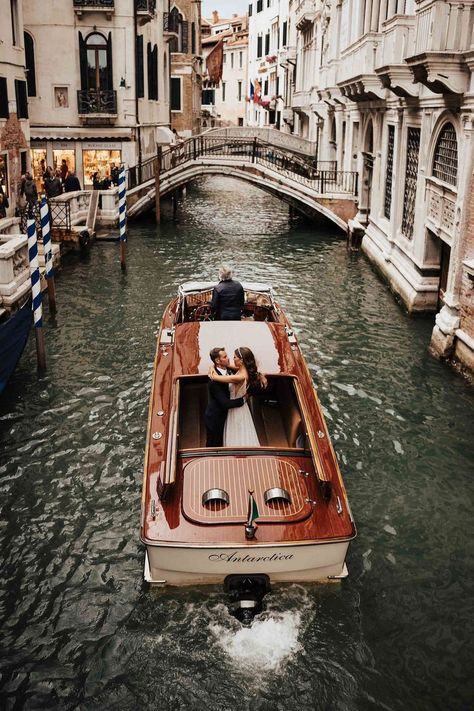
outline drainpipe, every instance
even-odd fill
[[[135,67],[135,79],[134,83],[135,87],[135,115],[137,131],[138,147],[138,182],[141,183],[142,161],[141,134],[141,130],[139,114],[139,105],[138,88],[136,79],[137,75],[137,55],[136,48],[138,28],[137,9],[136,0],[133,0],[134,4],[134,41],[133,43],[135,59],[134,65]]]

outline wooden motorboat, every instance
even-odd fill
[[[0,323],[0,394],[3,392],[20,359],[26,345],[33,321],[31,306],[31,301],[27,300],[25,304],[16,311],[8,315],[2,315]]]
[[[307,581],[336,579],[347,575],[345,560],[348,547],[356,532],[342,477],[310,373],[292,328],[268,285],[244,283],[245,299],[242,321],[213,321],[210,306],[213,283],[186,283],[165,309],[159,332],[150,401],[142,499],[141,539],[146,546],[145,579],[152,584],[169,585],[224,583],[232,590],[235,580],[250,582]],[[269,383],[265,391],[248,399],[261,446],[250,448],[206,448],[205,414],[211,347],[224,346],[229,354],[242,345],[250,348]],[[253,499],[259,512],[253,537],[248,536],[249,508]]]

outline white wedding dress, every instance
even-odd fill
[[[244,402],[243,406],[230,409],[228,411],[224,429],[223,443],[224,447],[232,447],[259,446],[259,441],[248,403]],[[246,381],[236,384],[230,383],[230,393],[231,399],[236,399],[245,395],[247,385]]]

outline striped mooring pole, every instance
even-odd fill
[[[49,207],[45,195],[43,194],[41,203],[40,212],[43,243],[46,275],[48,290],[48,300],[50,311],[55,314],[56,311],[56,298],[54,277],[53,260],[51,237],[50,216]]]
[[[35,219],[28,218],[27,223],[28,251],[32,291],[32,303],[36,342],[37,360],[39,370],[45,369],[46,365],[44,335],[42,325],[42,296],[41,292],[38,250]]]
[[[120,172],[118,188],[119,192],[119,217],[120,239],[120,253],[121,269],[126,270],[126,245],[127,241],[126,222],[126,194],[125,171],[123,167]]]

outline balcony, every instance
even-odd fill
[[[167,12],[163,12],[163,30],[165,37],[173,37],[178,35],[179,24],[177,15]]]
[[[109,125],[117,118],[117,92],[114,90],[81,90],[77,91],[78,111],[81,120],[85,123],[96,125]]]
[[[74,13],[80,17],[85,12],[105,12],[107,19],[110,19],[115,10],[114,0],[73,0]]]
[[[296,60],[296,46],[287,46],[279,51],[278,60],[280,64],[286,67],[290,64],[294,64]]]
[[[452,245],[455,232],[456,204],[457,194],[456,189],[432,177],[426,177],[426,194],[427,214],[425,222],[426,227],[438,237],[445,240],[448,244]]]
[[[282,111],[281,116],[282,120],[286,123],[292,126],[294,123],[294,113],[292,108],[284,108]]]
[[[152,20],[155,14],[156,10],[156,0],[135,0],[135,7],[137,16],[138,24],[143,25]]]
[[[342,95],[351,101],[373,101],[385,99],[386,90],[382,87],[380,79],[374,73],[375,56],[380,42],[380,35],[376,33],[369,33],[342,52],[338,71],[339,79],[337,83]]]
[[[306,31],[315,20],[317,15],[315,5],[313,0],[301,0],[301,2],[297,5],[295,13],[295,25],[297,30],[301,32]]]
[[[462,94],[468,90],[469,73],[465,61],[464,53],[470,51],[473,11],[472,3],[448,2],[444,0],[419,0],[416,15],[416,28],[415,53],[405,60],[416,82],[422,83],[435,93],[442,94]]]
[[[414,83],[412,74],[405,62],[405,58],[413,53],[415,36],[415,18],[411,16],[397,15],[383,23],[382,42],[378,47],[375,70],[383,86],[400,98],[417,97],[419,92],[419,87]]]

